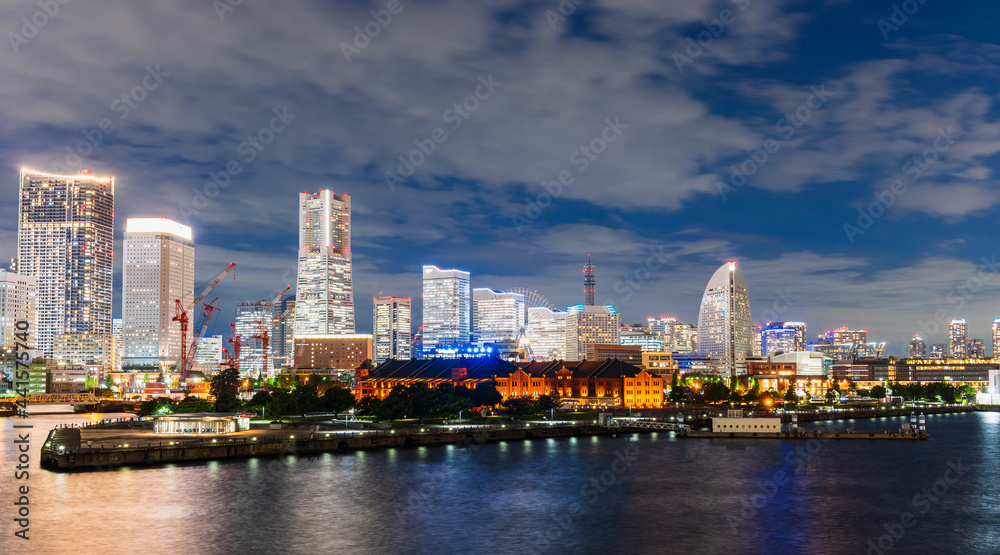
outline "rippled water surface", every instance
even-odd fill
[[[122,469],[111,472],[60,473],[38,469],[38,452],[48,430],[57,424],[89,420],[85,415],[37,415],[24,420],[4,418],[0,447],[5,463],[0,488],[0,518],[5,524],[0,553],[175,553],[194,554],[265,553],[1000,553],[1000,412],[928,416],[929,441],[759,441],[676,439],[670,434],[645,434],[627,438],[588,438],[497,443],[470,450],[454,447],[402,449],[309,457],[262,458],[201,465]],[[13,424],[32,423],[30,478],[14,480],[15,450]],[[30,541],[13,538],[15,486],[30,486]],[[835,426],[875,430],[898,429],[902,419],[842,422]]]

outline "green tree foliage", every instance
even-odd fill
[[[471,395],[471,404],[475,407],[493,407],[499,405],[502,401],[502,396],[496,388],[496,382],[490,381],[477,384]]]
[[[500,407],[502,412],[516,418],[527,416],[538,413],[535,400],[527,397],[509,397],[501,403]]]
[[[886,395],[886,388],[881,385],[876,385],[871,389],[870,393],[870,397],[877,399],[883,399]]]
[[[189,413],[212,412],[213,408],[209,402],[196,396],[187,396],[179,403],[174,408],[174,413]]]
[[[380,405],[381,401],[378,397],[369,395],[360,398],[355,406],[356,412],[365,415],[374,415],[377,408]]]
[[[369,370],[374,369],[374,365],[372,360],[370,359],[365,359],[358,368],[359,369],[364,369]]]
[[[672,387],[670,393],[669,398],[671,402],[683,402],[688,400],[690,390],[687,386],[677,385],[676,387]]]
[[[558,407],[561,403],[557,396],[552,396],[543,394],[538,396],[538,398],[535,403],[535,411],[542,413],[546,413]]]
[[[798,403],[798,396],[795,389],[794,384],[787,389],[784,398],[786,402],[794,403]]]
[[[327,411],[337,413],[346,411],[355,406],[355,396],[347,389],[343,387],[335,386],[326,390],[323,396],[324,404]]]
[[[720,402],[728,400],[730,397],[730,389],[721,381],[710,381],[703,384],[703,394],[705,402]]]
[[[166,412],[175,412],[175,401],[167,397],[160,397],[155,399],[144,401],[140,405],[139,415],[146,416]]]
[[[265,411],[270,402],[271,396],[269,392],[265,391],[257,391],[250,400],[245,403],[245,407],[246,409],[259,414],[263,411]]]
[[[210,385],[210,392],[217,400],[227,395],[229,395],[236,399],[239,390],[240,382],[240,378],[238,370],[231,368],[226,368],[212,377]]]

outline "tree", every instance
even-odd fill
[[[711,381],[705,383],[703,387],[704,399],[707,402],[720,402],[728,400],[730,395],[729,389],[722,381]]]
[[[345,411],[349,409],[355,405],[355,398],[353,394],[345,388],[337,386],[325,390],[324,398],[325,408],[331,412],[337,413]]]
[[[876,385],[871,389],[870,394],[871,397],[877,399],[883,399],[886,395],[886,388],[881,385]]]
[[[501,411],[506,414],[516,417],[521,417],[537,413],[536,408],[536,404],[533,399],[526,397],[509,397],[500,404]]]
[[[373,361],[370,359],[365,359],[357,369],[370,370],[374,369]]]
[[[381,404],[381,400],[377,397],[368,395],[360,398],[355,405],[356,412],[366,415],[372,415],[376,414],[377,408]]]
[[[498,405],[502,402],[502,396],[496,388],[496,382],[491,381],[478,383],[472,392],[471,399],[472,406],[477,407],[490,407]]]
[[[105,387],[108,389],[115,387],[115,384],[113,379],[110,373],[106,375],[104,383]]]
[[[189,395],[174,407],[174,412],[179,413],[187,413],[212,412],[212,405],[207,401],[198,397]]]
[[[831,405],[836,404],[839,397],[838,393],[835,389],[831,388],[826,391],[826,402]]]
[[[232,368],[226,368],[212,377],[210,385],[210,393],[217,399],[218,399],[228,394],[235,398],[238,394],[240,383],[239,371]]]
[[[139,415],[146,416],[156,414],[170,413],[175,412],[175,402],[171,399],[167,397],[161,397],[154,399],[145,401],[140,404],[140,408]]]
[[[258,391],[250,400],[246,402],[246,408],[255,412],[261,412],[266,409],[272,396],[266,391]]]
[[[849,389],[850,393],[854,395],[858,395],[859,391],[859,387],[857,383],[853,381],[849,383]]]
[[[790,385],[788,389],[785,394],[784,399],[786,402],[797,403],[798,401],[798,396],[795,389],[794,385]]]
[[[544,413],[549,412],[559,406],[562,402],[557,397],[544,394],[538,396],[536,403],[535,409],[537,412]]]

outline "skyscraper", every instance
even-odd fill
[[[349,195],[338,196],[328,189],[315,194],[304,192],[299,194],[299,242],[294,331],[296,337],[350,334],[355,333],[351,251],[351,200]]]
[[[110,336],[112,321],[112,289],[114,222],[114,177],[98,178],[86,173],[68,176],[54,175],[22,169],[20,175],[18,242],[14,269],[16,273],[36,278],[36,291],[38,314],[36,333],[36,348],[47,357],[52,357],[54,334],[94,334],[98,336]]]
[[[774,354],[778,352],[792,352],[796,351],[798,332],[795,327],[788,327],[782,322],[770,322],[761,330],[762,344],[761,356],[765,356]]]
[[[12,350],[19,341],[31,348],[35,348],[32,341],[23,342],[18,340],[15,335],[19,332],[18,322],[28,322],[29,337],[33,337],[37,330],[36,319],[37,306],[36,289],[36,278],[0,270],[0,321],[2,340],[0,347]]]
[[[621,317],[611,305],[602,306],[577,305],[568,307],[568,314],[566,318],[566,357],[572,360],[585,360],[587,355],[587,346],[593,344],[620,345],[620,339]]]
[[[423,350],[435,349],[441,347],[454,347],[466,344],[470,341],[471,330],[470,313],[470,273],[459,270],[443,270],[433,265],[424,265],[423,270],[423,296],[422,300],[423,310],[422,343]]]
[[[240,370],[242,374],[255,377],[260,375],[263,368],[263,339],[253,337],[261,328],[261,322],[265,323],[263,329],[270,329],[270,325],[263,320],[270,320],[271,314],[265,314],[265,309],[269,301],[265,300],[258,301],[241,301],[236,303],[235,318],[235,331],[240,337],[241,342],[240,361]]]
[[[917,334],[915,334],[908,344],[908,356],[911,358],[925,358],[927,354],[926,344],[922,337]]]
[[[995,318],[993,322],[992,329],[992,352],[991,356],[996,359],[996,358],[1000,358],[1000,318]]]
[[[942,358],[948,355],[947,351],[948,345],[939,343],[937,344],[932,344],[930,348],[930,358]]]
[[[285,294],[273,305],[269,348],[271,352],[269,364],[271,372],[278,371],[284,366],[292,366],[294,362],[294,320],[296,299],[294,294]]]
[[[966,358],[968,354],[968,346],[967,327],[965,319],[952,319],[949,324],[949,349],[948,354],[953,358]]]
[[[163,370],[178,363],[181,356],[181,340],[180,322],[173,321],[175,300],[179,299],[185,307],[193,301],[195,250],[190,227],[165,218],[129,218],[126,223],[123,245],[122,340],[123,365],[127,367],[146,367]]]
[[[584,276],[584,294],[585,298],[584,303],[585,306],[592,306],[595,302],[596,279],[594,273],[594,267],[591,261],[591,255],[588,253],[588,260],[583,270]]]
[[[411,359],[411,343],[412,339],[411,324],[411,299],[407,297],[382,296],[373,299],[373,349],[374,363],[378,364],[389,359]]]
[[[662,316],[656,317],[649,317],[647,321],[651,332],[661,336],[663,340],[663,350],[671,352],[680,352],[685,353],[694,351],[696,347],[696,327],[690,324],[686,324],[678,321],[676,317]]]
[[[755,357],[760,357],[763,353],[763,330],[761,325],[757,324],[752,324],[751,328],[752,332],[752,355]]]
[[[699,312],[698,331],[698,353],[703,356],[709,356],[716,362],[718,373],[728,375],[745,374],[745,359],[752,354],[752,336],[750,303],[744,276],[736,261],[730,261],[719,268],[713,275],[705,289]]]
[[[807,325],[803,322],[784,322],[783,327],[795,330],[795,340],[794,351],[806,351],[807,339],[806,332],[807,334]]]
[[[566,360],[566,320],[569,313],[560,311],[554,311],[547,307],[531,307],[526,310],[528,314],[526,329],[526,334],[529,340],[534,360]]]
[[[481,344],[489,343],[493,344],[516,341],[520,330],[524,326],[526,317],[526,308],[524,295],[519,293],[500,293],[487,288],[475,288],[472,293],[472,333],[476,341]]]
[[[967,358],[985,358],[985,345],[982,339],[973,338],[969,338],[967,345]]]

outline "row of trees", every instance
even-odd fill
[[[479,383],[473,390],[461,385],[456,387],[449,383],[443,383],[434,388],[430,388],[424,383],[419,383],[395,386],[385,398],[381,400],[373,396],[362,397],[359,401],[357,407],[359,413],[374,416],[380,420],[391,421],[404,418],[414,418],[422,421],[426,418],[449,418],[457,416],[463,411],[469,411],[475,408],[495,406],[501,403],[502,397],[496,388],[495,382]]]

